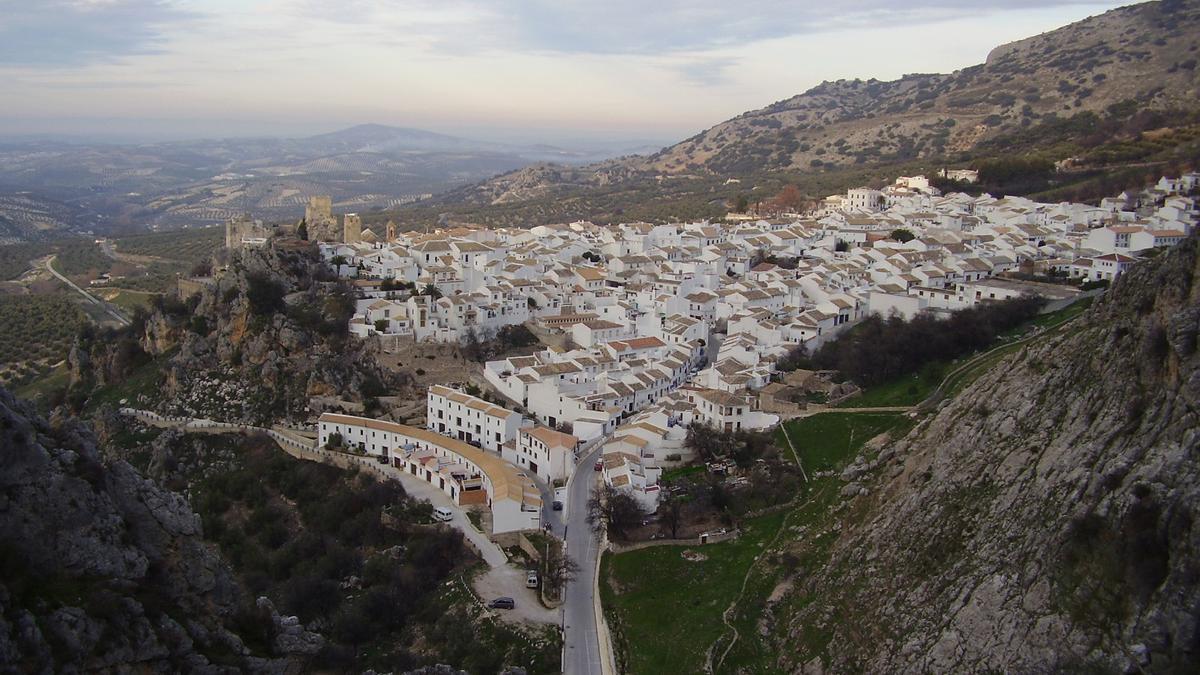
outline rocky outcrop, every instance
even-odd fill
[[[122,381],[133,370],[154,359],[162,372],[161,385],[130,403],[174,414],[259,424],[307,417],[309,397],[325,395],[360,402],[368,391],[403,390],[407,381],[378,367],[371,342],[347,339],[347,325],[354,303],[344,285],[331,276],[312,248],[294,240],[274,241],[267,246],[234,252],[225,271],[195,295],[182,300],[166,299],[126,332],[115,336],[84,334],[69,357],[73,386],[86,392],[95,386]]]
[[[812,600],[791,612],[788,636],[779,647],[781,668],[804,671],[944,672],[1096,670],[1100,672],[1194,672],[1200,662],[1200,440],[1200,241],[1195,238],[1132,270],[1070,329],[1011,356],[900,441],[850,465],[842,475],[855,488],[842,491],[846,501],[827,563],[796,578],[794,592]]]
[[[201,540],[200,521],[183,497],[160,488],[122,461],[104,465],[90,432],[74,421],[51,425],[0,388],[0,669],[45,672],[104,670],[159,672],[286,672],[297,668],[296,656],[310,655],[320,648],[321,639],[269,612],[250,611],[254,604],[244,598],[225,565]]]

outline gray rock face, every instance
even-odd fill
[[[229,625],[245,601],[223,562],[202,542],[200,521],[182,496],[161,489],[121,460],[105,467],[89,431],[70,421],[53,427],[0,388],[0,669],[48,672],[106,669],[154,672],[259,670],[281,672],[291,668],[290,654],[311,654],[321,647],[320,637],[290,625],[288,641],[276,640],[273,653],[251,655]],[[282,635],[276,623],[266,630]]]
[[[208,333],[201,335],[157,313],[148,324],[142,342],[150,353],[159,354],[176,345],[179,349],[169,362],[161,412],[259,424],[287,416],[306,417],[309,397],[324,394],[360,401],[362,388],[368,379],[386,383],[393,392],[406,386],[401,379],[377,366],[371,342],[340,339],[350,314],[339,318],[329,298],[337,296],[338,283],[326,280],[327,270],[314,253],[269,247],[239,251],[216,283],[191,300],[195,305],[194,316],[201,319]],[[256,315],[249,300],[256,284],[273,284],[286,292],[286,311]]]
[[[1127,273],[1093,308],[1063,331],[1010,356],[880,457],[878,472],[863,462],[850,465],[843,478],[871,486],[872,506],[844,527],[827,564],[796,584],[817,600],[789,616],[789,633],[799,644],[803,630],[827,631],[831,636],[819,655],[779,645],[785,668],[810,672],[1047,672],[1069,670],[1116,672],[1195,672],[1200,660],[1200,491],[1200,241],[1196,237]]]

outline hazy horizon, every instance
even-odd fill
[[[947,72],[983,61],[994,46],[1053,29],[1127,3],[1019,0],[999,8],[973,0],[924,0],[898,11],[877,0],[851,0],[831,16],[826,5],[805,1],[781,7],[759,0],[732,7],[716,2],[669,2],[649,8],[637,3],[537,2],[506,10],[471,0],[350,1],[331,7],[314,0],[51,0],[32,6],[0,0],[0,77],[7,83],[6,109],[0,115],[0,138],[39,137],[118,142],[146,142],[213,138],[309,136],[367,123],[413,128],[486,141],[535,143],[673,143],[736,115],[800,93],[823,80],[850,78],[891,80],[909,72]]]
[[[418,127],[401,123],[366,121],[332,126],[319,124],[298,126],[291,130],[247,128],[216,126],[208,133],[165,130],[161,131],[147,130],[145,120],[94,120],[95,127],[104,130],[95,132],[44,131],[10,132],[7,126],[0,129],[0,143],[17,143],[39,141],[79,144],[116,145],[195,142],[207,140],[305,138],[344,131],[356,127],[375,125],[429,132],[484,143],[506,144],[516,146],[531,146],[541,144],[569,149],[594,148],[598,149],[629,145],[667,145],[681,140],[674,138],[656,138],[585,129],[545,133],[536,129],[515,129],[466,127],[442,128]],[[172,120],[156,120],[150,122],[164,125],[168,129],[174,128]]]

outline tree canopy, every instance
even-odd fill
[[[952,359],[990,345],[999,334],[1015,327],[1035,316],[1044,302],[1035,296],[1024,296],[1019,298],[987,303],[956,311],[944,319],[925,313],[919,314],[908,322],[897,316],[886,318],[876,315],[869,316],[851,330],[824,344],[811,358],[816,368],[833,370],[862,386],[870,386],[917,372],[927,363],[938,360]]]

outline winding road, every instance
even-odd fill
[[[284,452],[298,459],[375,473],[381,477],[399,482],[410,496],[450,510],[453,518],[444,524],[460,531],[469,545],[484,561],[488,569],[471,581],[478,601],[484,602],[492,597],[509,596],[517,599],[517,607],[511,611],[496,611],[483,608],[500,620],[519,623],[558,624],[558,610],[546,609],[538,600],[536,592],[525,587],[525,569],[513,565],[500,547],[471,523],[465,512],[440,489],[390,465],[378,463],[372,458],[315,447],[316,440],[303,432],[278,425],[270,428],[189,417],[166,417],[151,411],[123,407],[120,412],[155,427],[179,429],[191,433],[234,433],[255,431],[268,434]]]
[[[45,259],[44,264],[45,269],[56,278],[67,285],[72,289],[80,294],[91,304],[95,305],[115,321],[123,326],[129,326],[131,321],[109,304],[91,294],[77,285],[68,278],[54,269],[53,264],[56,256],[52,255]]]

